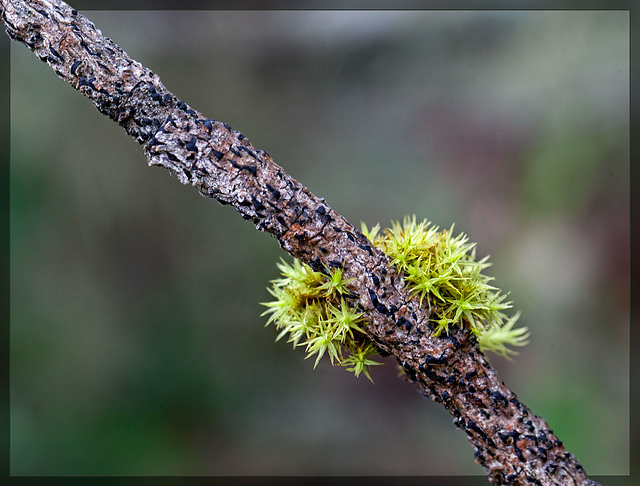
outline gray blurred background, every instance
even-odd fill
[[[173,93],[206,115],[230,124],[353,223],[386,224],[408,213],[466,233],[478,244],[478,256],[490,254],[497,286],[507,290],[532,334],[531,343],[511,362],[489,355],[504,381],[533,412],[543,417],[592,476],[629,473],[629,14],[623,11],[447,12],[163,11],[85,12],[108,37],[157,74]],[[261,318],[269,280],[278,276],[275,264],[283,254],[274,239],[257,231],[233,210],[201,196],[158,168],[148,168],[140,147],[22,45],[11,42],[11,473],[21,475],[484,475],[463,432],[454,427],[447,412],[400,379],[394,361],[371,370],[376,385],[322,362],[318,367],[284,342],[275,343],[276,331]]]

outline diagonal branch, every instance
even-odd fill
[[[267,152],[255,148],[244,135],[222,122],[212,120],[180,100],[163,85],[157,75],[134,60],[97,29],[89,20],[60,0],[0,0],[1,16],[10,37],[23,43],[60,76],[92,101],[98,110],[116,122],[142,146],[150,164],[165,167],[184,184],[191,184],[203,195],[232,206],[259,229],[273,235],[285,251],[317,270],[341,267],[346,278],[354,278],[348,286],[366,316],[366,334],[382,351],[394,355],[406,373],[406,378],[415,384],[423,394],[444,405],[453,417],[455,425],[463,429],[474,447],[476,461],[486,468],[489,480],[494,484],[539,485],[582,485],[595,484],[540,417],[531,413],[504,384],[479,350],[470,332],[456,328],[437,338],[433,336],[432,311],[406,290],[402,276],[385,255],[347,221],[274,162]]]

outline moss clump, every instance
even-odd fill
[[[370,230],[363,224],[362,230],[375,246],[388,255],[404,276],[409,291],[420,298],[421,304],[429,306],[436,316],[434,335],[438,336],[455,324],[468,329],[477,337],[480,348],[507,357],[516,353],[509,347],[526,345],[529,335],[526,328],[514,328],[519,312],[509,318],[504,311],[513,307],[500,290],[489,283],[494,279],[482,273],[490,264],[487,257],[476,260],[475,247],[464,234],[453,236],[453,228],[442,230],[425,220],[417,224],[415,217],[404,217],[403,223],[395,222],[381,234],[378,224]],[[366,337],[360,326],[364,317],[349,304],[348,279],[344,278],[340,268],[323,273],[315,271],[294,259],[292,265],[282,262],[278,265],[283,277],[274,280],[269,291],[276,300],[264,304],[269,318],[267,325],[274,322],[280,333],[277,340],[286,335],[294,346],[306,346],[307,357],[316,355],[316,365],[326,352],[332,363],[344,366],[358,376],[363,372],[371,380],[368,367],[377,364],[371,357],[376,354],[376,348]]]
[[[476,260],[475,243],[470,242],[465,234],[453,235],[453,224],[449,230],[442,230],[425,220],[417,224],[415,217],[404,217],[403,223],[396,222],[379,237],[379,225],[369,231],[363,224],[363,231],[370,240],[387,255],[405,276],[405,280],[411,293],[419,295],[421,302],[432,308],[437,316],[435,336],[447,331],[450,325],[458,325],[470,329],[476,336],[482,350],[500,354],[506,357],[515,353],[506,346],[521,346],[526,344],[529,335],[526,328],[512,329],[520,313],[508,318],[504,311],[512,307],[512,303],[505,300],[508,296],[489,283],[494,279],[482,273],[490,264],[487,257]]]
[[[327,270],[326,274],[314,271],[307,265],[295,260],[290,264],[283,261],[277,265],[283,277],[272,281],[272,286],[268,289],[275,300],[263,304],[268,308],[262,315],[270,315],[266,325],[274,322],[280,332],[276,340],[288,335],[288,340],[294,347],[306,345],[307,358],[316,355],[315,367],[325,353],[329,356],[331,363],[345,366],[357,376],[363,372],[371,380],[368,367],[379,364],[370,358],[377,353],[375,347],[367,338],[359,325],[362,321],[362,314],[354,309],[348,302],[349,292],[346,285],[352,280],[343,278],[342,269]],[[343,355],[346,349],[348,356]]]

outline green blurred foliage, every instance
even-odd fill
[[[478,244],[478,255],[491,254],[496,285],[508,291],[533,339],[512,362],[491,358],[504,380],[536,414],[543,416],[591,475],[625,474],[629,467],[628,284],[629,246],[628,13],[623,11],[449,12],[91,11],[89,17],[134,58],[159,74],[167,87],[193,107],[242,131],[295,177],[353,222],[386,225],[408,213],[447,228],[452,222]],[[373,369],[375,385],[322,362],[318,367],[276,337],[260,315],[281,252],[275,240],[256,231],[234,212],[175,182],[165,171],[146,167],[141,148],[20,44],[11,43],[11,466],[16,475],[392,475],[483,474],[463,433],[454,427],[447,412],[398,378],[395,363]]]

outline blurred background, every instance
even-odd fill
[[[533,338],[512,362],[489,355],[504,381],[532,411],[545,419],[590,475],[625,475],[629,469],[629,14],[623,11],[415,11],[411,12],[323,11],[87,11],[90,20],[134,58],[157,73],[169,89],[194,108],[243,132],[254,144],[354,224],[386,225],[408,213],[469,234],[480,256],[490,254],[496,285],[508,292]],[[372,369],[374,384],[324,362],[317,366],[285,342],[274,342],[277,332],[260,316],[282,252],[274,239],[257,231],[233,211],[176,182],[165,170],[147,167],[141,148],[19,43],[11,42],[11,474],[20,475],[484,475],[465,436],[443,408],[418,394],[415,387],[401,380],[394,362]]]

